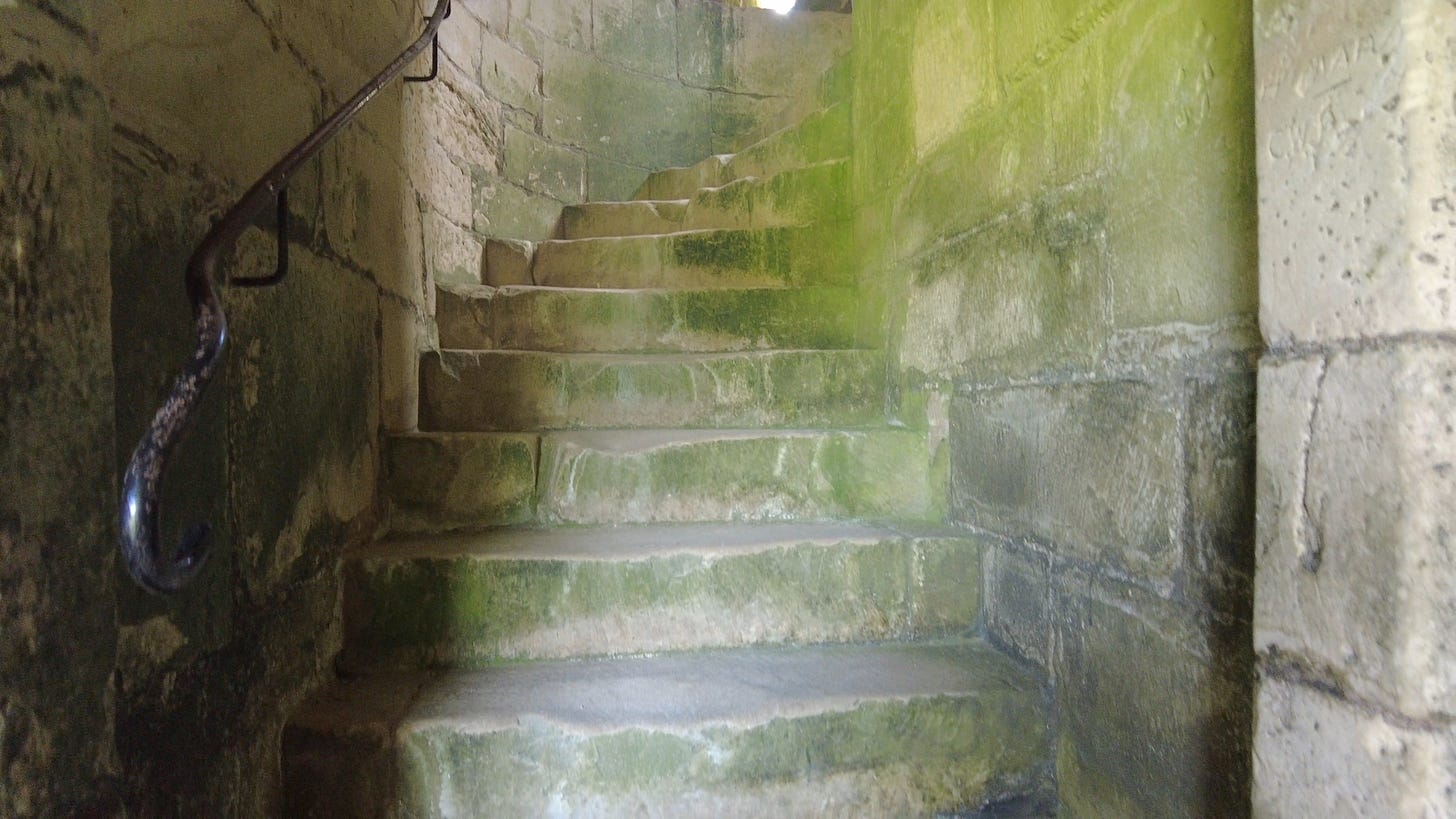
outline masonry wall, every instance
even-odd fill
[[[761,34],[779,44],[760,53],[747,45],[762,14],[697,3],[459,0],[444,32],[440,78],[429,85],[392,85],[290,185],[291,277],[277,289],[226,293],[231,336],[224,366],[164,485],[163,531],[169,545],[183,526],[202,519],[214,524],[211,564],[194,586],[171,600],[146,595],[131,584],[115,559],[116,490],[119,471],[190,348],[190,313],[180,285],[186,260],[206,230],[252,181],[416,34],[425,8],[417,2],[124,2],[96,5],[55,0],[0,1],[0,395],[0,634],[0,814],[267,815],[276,796],[278,731],[297,701],[328,677],[339,640],[337,564],[340,552],[377,531],[378,430],[413,427],[413,380],[419,349],[431,344],[434,281],[478,277],[482,238],[549,230],[546,213],[596,192],[627,190],[655,166],[694,161],[768,122],[790,96],[772,61],[792,28]],[[657,91],[692,100],[682,140],[656,140],[641,100],[613,99],[612,94],[650,87],[654,70],[664,75]],[[276,262],[267,214],[224,265],[232,276],[266,275]],[[826,62],[848,44],[842,15],[820,15],[831,33],[821,48]]]
[[[1439,0],[1329,4],[1302,0],[1270,0],[1256,4],[1261,260],[1261,326],[1270,347],[1259,368],[1258,566],[1254,637],[1260,668],[1255,749],[1254,806],[1259,815],[1442,816],[1456,814],[1456,560],[1451,541],[1451,510],[1456,507],[1456,432],[1456,345],[1452,288],[1456,281],[1456,5]]]
[[[866,342],[883,341],[891,351],[892,419],[929,429],[949,464],[948,522],[985,538],[983,627],[991,638],[1046,673],[1056,694],[1056,776],[1064,815],[1247,815],[1252,695],[1251,618],[1257,270],[1250,7],[1218,0],[1104,0],[1093,2],[971,0],[931,3],[861,0],[855,7],[854,185]]]

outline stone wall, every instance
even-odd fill
[[[108,689],[118,639],[112,597],[120,581],[112,569],[114,498],[111,339],[108,329],[107,214],[110,184],[106,169],[71,157],[105,155],[109,126],[90,39],[93,23],[84,3],[46,9],[0,2],[0,636],[0,815],[109,815],[118,801],[118,768],[112,740],[114,705]]]
[[[1270,348],[1259,369],[1258,566],[1254,637],[1260,668],[1255,755],[1254,806],[1259,815],[1445,816],[1456,812],[1456,562],[1448,521],[1456,500],[1456,439],[1452,419],[1456,414],[1456,308],[1451,301],[1456,266],[1456,5],[1440,0],[1330,4],[1303,0],[1270,0],[1256,4],[1262,328]]]
[[[444,31],[439,79],[429,85],[392,85],[290,185],[291,278],[277,289],[226,293],[231,335],[225,364],[164,485],[164,540],[195,520],[213,523],[215,554],[197,584],[172,600],[145,595],[124,576],[115,560],[116,476],[190,347],[190,315],[180,286],[187,257],[210,225],[257,176],[415,35],[426,3],[402,0],[306,4],[253,0],[183,3],[131,0],[96,6],[66,0],[0,0],[0,407],[0,631],[7,635],[0,686],[0,814],[31,814],[267,815],[273,807],[281,722],[308,690],[328,677],[338,644],[338,556],[377,530],[378,430],[413,427],[417,353],[431,343],[434,282],[479,276],[481,239],[489,235],[544,236],[562,203],[629,191],[654,167],[699,160],[765,123],[849,44],[845,17],[819,14],[787,27],[761,27],[765,14],[700,2],[458,0]],[[270,216],[264,215],[224,263],[232,276],[266,275],[275,265]],[[780,62],[794,37],[811,56]],[[648,110],[676,94],[683,111]]]
[[[1056,693],[1056,772],[1065,815],[1247,815],[1253,667],[1249,633],[1252,584],[1256,258],[1251,9],[1219,0],[1103,0],[1083,3],[976,0],[924,4],[863,0],[855,5],[854,183],[866,343],[883,341],[892,353],[890,415],[947,443],[950,522],[986,538],[984,626],[990,637],[1048,674]]]

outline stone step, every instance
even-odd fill
[[[700,188],[719,186],[733,180],[726,169],[733,156],[728,153],[708,157],[690,166],[669,168],[651,173],[632,197],[636,200],[675,200],[688,199]]]
[[[562,239],[598,238],[663,234],[679,232],[685,229],[684,224],[691,199],[674,200],[641,200],[614,202],[590,202],[578,205],[569,205],[563,208],[561,221]]]
[[[812,113],[800,121],[773,133],[737,153],[711,156],[691,166],[665,169],[650,174],[632,197],[636,200],[689,200],[699,189],[721,186],[746,177],[770,177],[783,172],[828,161],[847,159],[851,153],[850,103],[839,102]]]
[[[939,486],[944,482],[943,458],[932,459],[924,432],[879,428],[874,430],[638,430],[531,434],[501,433],[412,433],[388,438],[386,488],[393,532],[434,532],[526,523],[613,524],[685,522],[876,520],[930,523],[941,519]]]
[[[854,283],[846,223],[805,227],[752,230],[717,230],[687,231],[666,235],[546,241],[536,246],[532,269],[533,283],[540,286],[595,288],[657,288],[690,289],[771,287]]]
[[[720,174],[725,183],[730,180],[748,177],[768,177],[793,169],[846,158],[851,155],[851,108],[848,102],[831,105],[810,115],[801,121],[774,133],[728,158]]]
[[[1044,695],[1038,681],[981,642],[947,644],[756,649],[651,657],[529,663],[474,671],[369,676],[341,683],[308,702],[283,732],[284,815],[304,817],[489,816],[651,816],[968,815],[983,805],[1042,786],[1048,751]]]
[[[973,539],[852,524],[691,524],[687,525],[490,530],[480,533],[378,543],[347,556],[344,573],[345,669],[469,667],[497,661],[672,651],[768,644],[868,641],[962,634],[971,629],[979,609],[981,543]]]
[[[858,350],[646,354],[447,350],[424,354],[420,367],[419,425],[425,431],[508,431],[578,429],[680,428],[864,427],[883,422],[883,353]]]
[[[453,286],[437,288],[436,315],[441,347],[457,349],[515,349],[560,352],[729,352],[772,349],[841,349],[854,346],[857,300],[853,288],[768,288],[729,290],[601,290],[566,288]]]
[[[798,226],[845,221],[850,216],[848,162],[837,159],[787,171],[766,177],[750,176],[696,191],[689,200],[665,201],[596,202],[566,207],[563,211],[563,239],[662,234],[704,229],[749,229]]]

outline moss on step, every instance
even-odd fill
[[[590,551],[576,556],[522,551],[521,543],[562,542],[567,536],[533,538],[532,533],[484,533],[454,547],[460,551],[414,555],[415,544],[351,559],[346,567],[346,662],[351,668],[476,665],[501,659],[589,656],[594,654],[675,651],[713,646],[879,640],[966,632],[972,626],[979,609],[981,543],[967,539],[919,538],[872,530],[794,541],[788,533],[783,542],[690,548],[702,538],[722,537],[721,528],[704,532],[698,527],[672,527],[683,545],[612,559]],[[618,539],[610,530],[579,529],[569,536],[587,542]]]
[[[837,349],[853,346],[855,292],[848,288],[819,288],[663,291],[606,291],[528,288],[451,287],[438,290],[437,315],[441,345],[448,349],[523,349],[562,352],[723,352],[760,349]]]
[[[597,428],[766,428],[792,426],[867,427],[882,415],[878,375],[884,369],[882,354],[864,351],[781,351],[708,355],[567,355],[543,353],[447,351],[427,354],[421,365],[420,426],[426,430],[474,431]]]

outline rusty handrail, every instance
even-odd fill
[[[193,310],[197,345],[132,455],[122,482],[119,542],[127,570],[136,583],[154,593],[176,593],[201,570],[207,556],[205,541],[211,529],[205,522],[188,527],[171,557],[161,553],[159,539],[160,483],[172,451],[185,432],[218,365],[227,339],[227,320],[219,298],[215,276],[222,254],[232,247],[261,211],[280,195],[300,165],[312,157],[433,42],[437,48],[436,32],[449,12],[451,0],[439,0],[421,35],[348,101],[265,173],[209,232],[190,257],[185,274],[186,291]]]

